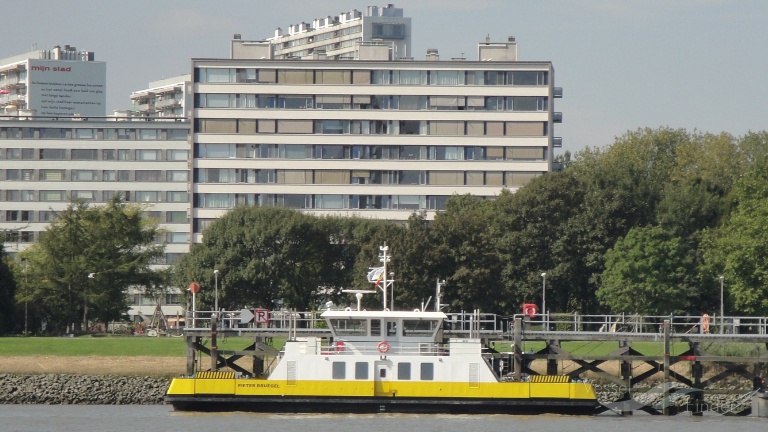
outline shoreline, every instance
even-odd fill
[[[184,374],[186,370],[186,357],[118,356],[83,356],[71,357],[38,355],[36,356],[0,356],[0,373],[14,375],[34,375],[57,374],[96,376],[118,376],[133,377],[138,376],[161,377],[167,378]]]

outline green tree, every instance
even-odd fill
[[[29,285],[25,290],[39,306],[43,318],[47,321],[49,330],[53,332],[81,330],[92,320],[103,322],[122,319],[128,307],[124,292],[131,286],[146,286],[153,277],[150,264],[163,254],[163,246],[154,242],[161,233],[156,222],[142,218],[141,206],[126,203],[116,196],[107,205],[91,207],[83,201],[74,201],[64,211],[60,212],[42,235],[39,241],[20,255],[26,263],[26,280]]]
[[[319,290],[328,285],[335,285],[339,279],[332,275],[333,262],[338,261],[324,225],[319,219],[288,208],[272,207],[237,207],[217,220],[204,231],[203,243],[192,247],[190,253],[181,259],[175,267],[174,275],[177,286],[187,286],[194,281],[200,283],[203,289],[198,300],[209,306],[214,305],[215,279],[212,270],[219,269],[219,308],[262,307],[276,307],[275,300],[282,301],[283,306],[306,310],[316,307],[319,300]]]
[[[19,327],[15,321],[16,297],[17,284],[6,257],[2,242],[0,242],[0,335],[7,334]],[[4,240],[4,236],[0,233],[0,239]]]
[[[632,228],[627,235],[616,242],[615,246],[606,253],[606,268],[602,275],[602,285],[597,292],[598,299],[615,313],[633,313],[657,315],[677,314],[689,312],[689,299],[693,294],[695,288],[685,283],[689,274],[694,270],[682,242],[660,227]]]
[[[581,252],[582,245],[577,240],[578,231],[572,222],[582,209],[584,198],[583,185],[572,169],[557,173],[550,173],[534,180],[513,194],[505,192],[493,203],[498,212],[493,227],[503,265],[502,278],[514,301],[514,310],[519,311],[523,303],[536,303],[541,306],[542,288],[541,272],[547,272],[547,306],[550,311],[559,312],[577,311],[587,313],[594,310],[596,301],[593,290],[589,283],[589,269]]]
[[[453,311],[480,309],[485,312],[507,313],[517,301],[508,295],[500,277],[502,266],[490,226],[493,220],[493,212],[492,201],[467,195],[453,197],[448,200],[446,210],[436,214],[430,230],[430,244],[434,245],[435,276],[445,276],[444,303]]]
[[[744,314],[768,314],[768,264],[765,258],[768,254],[768,232],[765,228],[768,224],[768,174],[765,168],[768,163],[768,134],[761,133],[745,136],[739,146],[745,150],[747,168],[733,190],[733,200],[736,207],[724,221],[720,228],[711,230],[706,233],[703,249],[706,259],[706,268],[704,272],[711,284],[720,275],[724,276],[727,286],[725,303],[731,313]]]

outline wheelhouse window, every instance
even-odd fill
[[[341,336],[367,336],[368,332],[368,324],[366,319],[331,319],[330,322],[331,327],[335,330],[336,335]]]
[[[402,320],[403,332],[403,336],[416,337],[433,337],[439,326],[439,320]]]

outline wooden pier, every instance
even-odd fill
[[[701,322],[699,317],[660,317],[609,315],[584,316],[564,314],[533,318],[526,316],[502,317],[474,312],[449,314],[443,329],[443,338],[482,338],[495,358],[511,366],[510,371],[518,381],[525,375],[554,375],[565,374],[575,377],[587,377],[618,386],[624,390],[619,400],[606,407],[624,415],[640,410],[654,414],[672,415],[685,410],[697,415],[714,408],[704,400],[706,395],[717,394],[747,395],[754,391],[753,379],[764,374],[768,358],[768,319],[749,317],[714,317],[711,322]],[[226,368],[248,376],[260,376],[268,367],[267,362],[279,354],[268,342],[273,338],[330,337],[319,312],[283,311],[270,311],[268,321],[257,324],[241,322],[241,311],[222,311],[219,316],[211,312],[198,312],[191,326],[184,329],[187,345],[187,373],[192,374],[198,370],[217,370]],[[594,355],[574,353],[563,348],[562,342],[616,343],[617,348],[606,354]],[[655,406],[637,404],[632,397],[654,387],[659,380],[662,404]],[[249,346],[236,350],[222,350],[217,346],[221,337],[245,336],[253,341]],[[661,349],[656,355],[642,354],[633,344],[655,342]],[[707,351],[725,344],[750,348],[747,352],[711,353]],[[685,393],[688,403],[683,406],[672,404],[673,400]],[[210,357],[209,367],[204,367],[203,356]],[[528,351],[523,348],[531,345],[543,348]],[[729,414],[748,414],[748,410]],[[242,366],[249,357],[248,367]]]

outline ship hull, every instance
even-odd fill
[[[196,395],[194,396],[166,396],[166,401],[179,411],[198,411],[211,412],[234,411],[259,412],[308,413],[320,412],[327,413],[377,413],[382,412],[405,413],[493,414],[537,414],[548,413],[590,415],[597,413],[599,404],[594,400],[532,399],[434,398],[346,397],[250,396]]]

